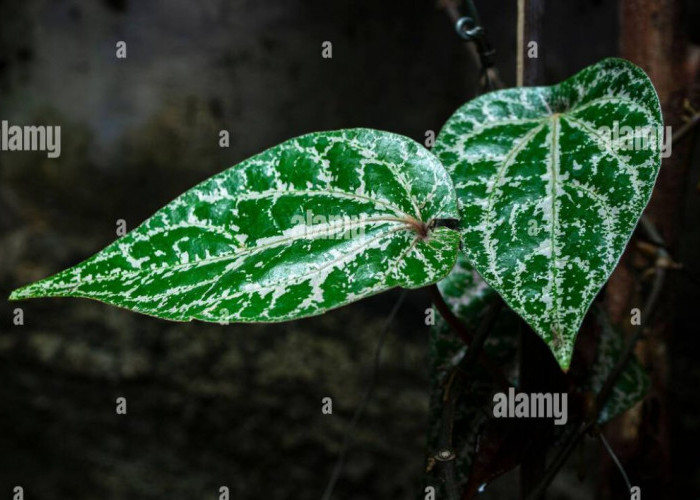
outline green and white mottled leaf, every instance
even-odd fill
[[[626,127],[656,136],[663,126],[659,102],[652,84],[641,69],[622,59],[607,59],[552,87],[516,88],[486,94],[464,105],[450,118],[437,138],[434,150],[454,180],[458,198],[464,251],[479,273],[548,344],[562,368],[568,369],[576,335],[587,309],[614,269],[650,196],[660,167],[661,148],[658,140],[635,149],[625,149],[627,143],[613,140],[616,125],[626,137]]]
[[[453,267],[458,251],[459,233],[445,227],[429,227],[433,220],[458,218],[454,185],[438,160],[418,143],[397,134],[366,129],[352,129],[310,134],[284,142],[206,180],[171,202],[134,230],[79,265],[13,292],[11,299],[57,296],[86,297],[170,320],[273,322],[315,315],[396,286],[411,288],[421,287],[441,279]]]
[[[644,398],[650,386],[650,380],[648,375],[634,355],[621,374],[600,413],[598,422],[602,424],[623,413],[632,407]],[[597,347],[595,360],[591,368],[590,379],[586,385],[592,391],[598,395],[605,381],[622,355],[625,345],[622,333],[613,327],[607,314],[603,308],[594,309],[597,322],[600,327],[600,336]]]

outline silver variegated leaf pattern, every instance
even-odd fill
[[[454,179],[460,209],[464,251],[479,273],[547,343],[562,367],[568,369],[578,329],[590,304],[615,267],[650,196],[660,167],[661,141],[654,139],[628,150],[629,143],[617,138],[631,138],[630,131],[655,137],[663,127],[659,102],[652,84],[641,69],[622,59],[607,59],[552,87],[515,88],[486,94],[464,105],[450,118],[437,138],[434,150]]]
[[[436,218],[453,219],[458,218],[454,185],[439,161],[418,143],[400,135],[368,129],[353,129],[309,134],[277,145],[201,183],[171,202],[134,230],[79,265],[13,292],[11,299],[51,296],[86,297],[170,320],[272,322],[315,315],[396,286],[410,288],[423,287],[444,277],[454,264],[458,251],[459,233],[446,227],[428,227]]]

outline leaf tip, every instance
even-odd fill
[[[33,297],[32,291],[33,283],[16,289],[12,291],[8,299],[10,301],[17,301],[22,300]]]
[[[46,284],[47,279],[43,279],[23,286],[12,291],[9,297],[8,301],[16,301],[34,298],[47,297],[53,295],[50,289],[47,289]]]

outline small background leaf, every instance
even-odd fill
[[[561,436],[564,427],[550,427],[549,421],[536,419],[496,419],[492,417],[493,393],[501,390],[481,367],[477,365],[456,405],[454,428],[452,434],[456,460],[457,479],[461,489],[467,489],[472,496],[480,488],[516,466],[530,455],[535,447],[546,447]],[[568,374],[569,384],[574,390],[569,396],[569,425],[573,425],[586,415],[584,392],[598,393],[611,370],[620,357],[624,343],[621,333],[612,326],[606,313],[597,305],[586,322],[590,337],[585,354],[577,348],[574,365]],[[439,448],[442,425],[443,396],[446,384],[454,370],[466,353],[467,348],[436,311],[436,325],[431,328],[430,347],[431,393],[429,438],[428,447],[432,456]],[[460,255],[454,268],[438,285],[447,303],[470,330],[475,331],[486,312],[487,306],[496,294],[471,267],[465,256]],[[503,307],[485,343],[484,348],[516,388],[519,384],[519,332],[524,323],[511,309]],[[612,392],[600,416],[599,422],[603,423],[626,411],[643,398],[649,387],[648,376],[635,358],[631,360]],[[440,482],[428,479],[429,483],[440,489]],[[550,364],[559,371],[553,358]]]
[[[633,356],[621,374],[614,388],[603,407],[599,416],[599,423],[604,423],[623,413],[643,399],[650,387],[650,378],[635,356]],[[598,394],[608,376],[620,358],[625,346],[625,340],[621,332],[612,325],[606,312],[598,306],[595,310],[596,321],[600,328],[600,334],[596,351],[595,360],[591,368],[590,377],[585,386],[594,393]]]

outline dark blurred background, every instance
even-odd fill
[[[203,179],[288,138],[311,131],[362,126],[399,132],[422,142],[428,129],[437,132],[451,112],[474,95],[479,71],[435,1],[204,0],[196,1],[64,0],[0,2],[0,118],[16,124],[61,125],[62,155],[52,161],[43,153],[0,153],[0,295],[6,298],[12,289],[77,263],[113,241],[120,218],[132,229],[175,196]],[[86,300],[54,299],[0,304],[0,498],[10,498],[13,486],[23,485],[27,499],[215,499],[224,484],[235,499],[320,499],[347,425],[369,382],[373,351],[383,322],[399,294],[390,292],[317,318],[276,325],[173,324]],[[421,490],[424,466],[428,399],[426,293],[411,291],[388,335],[376,392],[354,435],[345,470],[336,489],[336,499],[411,499]],[[553,83],[602,58],[619,54],[617,1],[574,0],[548,2],[541,54],[547,83]],[[683,371],[673,381],[676,422],[673,446],[681,456],[699,444],[697,338],[689,338],[670,352]],[[506,85],[514,85],[515,1],[491,0],[477,3],[497,53],[497,66]],[[568,470],[553,486],[551,498],[592,498],[599,471],[593,446],[583,484]],[[689,188],[685,210],[686,258],[698,256],[697,191]],[[698,290],[688,283],[677,307],[689,320],[677,330],[683,339],[697,332]],[[681,498],[699,498],[697,459],[682,460],[673,479],[677,491],[695,492]],[[486,491],[491,498],[516,498],[508,478]],[[115,415],[115,398],[127,397],[128,415]],[[321,414],[321,398],[333,397],[334,415]],[[230,131],[230,148],[218,147],[219,130]],[[127,42],[127,59],[116,59],[116,41]],[[333,42],[333,59],[321,58],[322,42]],[[16,306],[24,310],[24,326],[12,325]],[[697,185],[697,161],[687,182]]]

